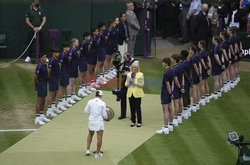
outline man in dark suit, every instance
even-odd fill
[[[208,42],[208,41],[210,34],[210,27],[211,23],[210,23],[208,18],[207,15],[208,9],[209,9],[207,4],[202,4],[202,9],[196,17],[194,23],[194,44],[197,45],[200,40],[205,40],[207,44]]]

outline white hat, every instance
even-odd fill
[[[97,90],[96,92],[96,96],[103,96],[103,92],[101,90]]]

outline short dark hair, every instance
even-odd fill
[[[99,29],[97,28],[99,27],[92,27],[91,30],[91,36],[93,33],[94,32]]]
[[[84,38],[90,35],[90,33],[89,32],[85,32],[82,34],[83,38]]]
[[[162,62],[168,65],[169,67],[171,65],[171,61],[169,57],[167,57],[163,59]]]
[[[43,52],[39,54],[39,59],[40,59],[45,55],[47,54],[44,52]]]
[[[188,54],[189,54],[187,50],[182,50],[180,53],[180,59],[182,60],[186,60],[188,56]]]
[[[180,56],[178,54],[174,54],[170,57],[173,59],[174,59],[178,64],[180,60]]]
[[[217,43],[220,43],[220,39],[219,36],[214,36],[213,38],[216,42],[217,40]]]
[[[126,15],[126,13],[124,12],[120,12],[119,17],[120,18],[124,15],[122,14]]]
[[[65,42],[62,44],[62,48],[69,47],[70,47],[70,43],[69,42]]]
[[[109,20],[109,25],[110,25],[115,22],[115,19],[113,18]]]
[[[99,22],[97,28],[98,26],[98,30],[99,29],[104,26],[105,26],[105,22]]]
[[[225,39],[228,39],[228,33],[224,30],[225,31],[221,31],[220,33],[223,37],[224,36]]]
[[[55,47],[54,46],[51,50],[52,53],[59,53],[60,52],[59,48]]]
[[[203,48],[206,48],[206,41],[205,40],[201,40],[200,42],[199,40],[200,46],[201,44]]]

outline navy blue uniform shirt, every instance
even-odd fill
[[[49,61],[48,69],[49,67],[51,69],[50,76],[53,77],[59,77],[60,72],[60,68],[58,59],[56,59],[53,57],[51,57]]]
[[[35,74],[38,76],[38,82],[41,83],[47,83],[48,79],[48,74],[47,65],[45,64],[39,63],[36,68]]]
[[[61,65],[61,70],[68,71],[69,69],[69,57],[67,53],[62,52],[59,57],[59,62]]]

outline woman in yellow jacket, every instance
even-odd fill
[[[136,122],[136,115],[137,117],[137,127],[141,127],[142,123],[141,110],[141,100],[143,96],[144,98],[143,86],[144,88],[144,80],[143,73],[139,71],[139,63],[140,62],[136,61],[131,65],[131,73],[130,71],[127,75],[127,78],[125,84],[126,87],[128,87],[127,96],[129,99],[131,115],[131,122],[132,122],[130,126],[133,127],[135,126]]]

